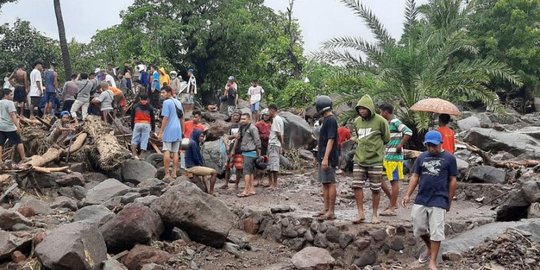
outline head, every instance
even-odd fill
[[[242,113],[241,115],[240,124],[244,126],[245,126],[249,125],[251,121],[251,117],[249,113]]]
[[[360,116],[365,119],[371,118],[376,112],[374,103],[372,99],[369,95],[366,94],[359,100],[356,107],[355,106],[355,110],[358,114]]]
[[[201,130],[197,128],[195,128],[192,133],[191,135],[191,139],[198,143],[203,143],[205,140],[205,133]]]
[[[323,95],[320,96],[316,98],[315,104],[317,113],[320,116],[326,116],[328,113],[329,112],[333,111],[332,110],[333,103],[330,97]]]
[[[440,126],[446,126],[450,123],[451,119],[450,115],[446,114],[440,114],[438,119],[439,125]]]
[[[149,101],[148,100],[148,95],[145,93],[144,93],[140,95],[139,98],[139,103],[142,105],[148,105]]]
[[[7,89],[2,89],[2,99],[11,100],[13,100],[13,94],[12,90],[5,88]]]
[[[162,67],[160,69],[159,67],[158,73],[159,71],[160,75],[166,75],[167,74],[165,69],[166,68]]]
[[[44,70],[43,69],[43,61],[41,60],[37,60],[34,64],[34,68],[39,70],[40,71]]]
[[[278,108],[276,104],[271,104],[268,106],[269,114],[272,118],[276,116],[278,113]]]
[[[19,69],[25,69],[25,64],[20,64],[16,67]]]
[[[442,136],[440,132],[436,131],[430,131],[425,134],[424,144],[428,150],[429,153],[435,155],[439,154],[442,150],[441,146],[442,142]]]
[[[251,83],[252,86],[254,87],[258,86],[258,81],[257,80],[253,80]]]
[[[268,122],[272,119],[271,118],[270,113],[268,108],[266,108],[261,111],[262,119],[263,121]]]
[[[228,83],[232,83],[236,81],[235,77],[233,76],[229,76],[228,79]]]
[[[72,81],[75,81],[77,79],[78,75],[79,74],[72,74],[70,78],[71,78]]]
[[[235,111],[235,113],[234,111],[231,117],[231,122],[235,123],[239,123],[241,118],[241,113],[239,111]]]
[[[57,63],[54,61],[53,60],[50,64],[50,69],[51,69],[55,70],[57,66]]]
[[[175,78],[177,77],[177,72],[175,71],[171,71],[170,73],[170,77],[174,79]]]
[[[100,81],[100,87],[102,91],[108,90],[109,88],[109,84],[106,82],[102,81],[101,83]]]
[[[95,79],[96,75],[95,73],[92,73],[88,74],[88,79]],[[83,79],[82,74],[81,75],[81,79]]]
[[[162,87],[160,93],[160,95],[163,100],[168,99],[172,97],[172,88],[170,86],[166,85],[167,86]]]
[[[61,117],[61,121],[64,122],[64,123],[69,122],[70,118],[71,117],[70,112],[67,111],[63,111],[60,113]]]
[[[393,117],[394,109],[393,105],[392,105],[388,103],[384,103],[379,106],[380,114],[382,116],[386,119],[389,120]]]
[[[153,65],[150,65],[149,69],[150,67],[150,72],[154,72],[156,69],[155,65],[151,64]]]
[[[123,75],[122,74],[118,74],[117,77],[118,80],[122,80],[123,79]]]
[[[188,76],[193,76],[194,74],[194,70],[192,69],[188,69],[187,72]]]
[[[202,118],[202,114],[201,111],[197,110],[193,111],[192,115],[192,119],[195,124],[201,123],[200,122]]]

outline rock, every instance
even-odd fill
[[[89,190],[86,195],[86,202],[89,204],[100,204],[116,196],[120,196],[126,194],[130,188],[116,179],[111,178],[102,182]]]
[[[540,112],[540,98],[536,97],[534,99],[534,104],[535,110],[536,112]]]
[[[35,179],[37,184],[39,188],[57,188],[58,184],[56,183],[56,179],[60,178],[65,175],[65,173],[57,172],[56,173],[40,174],[42,173],[35,174]]]
[[[135,199],[141,197],[141,194],[137,192],[131,192],[124,194],[121,198],[121,202],[122,204],[126,204],[134,202]]]
[[[137,244],[134,248],[130,250],[126,256],[122,258],[122,263],[130,270],[138,270],[142,268],[146,264],[152,263],[161,264],[165,264],[172,256],[168,253],[164,251],[153,248],[153,247],[142,245]]]
[[[285,131],[284,134],[284,140],[287,148],[294,149],[298,148],[302,148],[302,146],[307,146],[311,144],[314,140],[312,136],[312,129],[310,125],[302,118],[290,112],[283,111],[278,114],[283,118]]]
[[[298,153],[300,157],[301,158],[308,161],[314,161],[315,159],[315,158],[312,152],[306,149],[298,149]]]
[[[157,153],[152,153],[145,157],[145,161],[148,163],[149,163],[157,169],[163,167],[163,154]]]
[[[27,259],[27,257],[19,251],[15,251],[11,254],[11,258],[14,263],[19,264],[23,262]]]
[[[458,179],[463,179],[467,175],[469,168],[469,163],[466,161],[462,159],[458,158],[456,158],[457,166],[459,174]]]
[[[62,187],[68,186],[72,186],[76,185],[83,186],[85,182],[84,177],[81,172],[75,172],[67,174],[61,176],[61,177],[55,179],[57,184]]]
[[[515,156],[523,155],[526,157],[535,159],[540,158],[540,148],[538,140],[528,135],[514,132],[498,131],[492,129],[480,128],[473,128],[464,136],[464,141],[474,145],[485,151],[506,151]]]
[[[366,250],[365,250],[360,253],[358,258],[354,260],[354,265],[355,265],[361,268],[368,265],[372,265],[376,263],[377,261],[377,254],[373,251],[370,249]]]
[[[139,193],[144,196],[150,195],[154,195],[158,196],[162,194],[161,190],[165,188],[167,185],[165,182],[159,179],[155,178],[152,178],[144,180],[137,185],[137,188],[139,188]]]
[[[152,195],[148,196],[139,198],[137,198],[133,201],[136,203],[142,204],[146,206],[150,206],[153,201],[159,197]]]
[[[11,230],[13,226],[14,225],[20,223],[27,225],[32,225],[32,221],[31,221],[25,217],[20,213],[16,211],[9,210],[3,209],[5,208],[0,207],[0,229],[7,230]]]
[[[106,261],[102,262],[100,270],[127,270],[127,268],[125,266],[115,259],[111,258]]]
[[[326,249],[319,248],[315,247],[307,247],[293,255],[291,260],[294,265],[297,269],[303,270],[307,270],[332,269],[335,262],[335,260]]]
[[[10,257],[13,252],[18,249],[25,248],[30,246],[32,241],[32,236],[28,235],[25,237],[19,237],[11,233],[1,230],[0,231],[0,262]]]
[[[307,241],[312,242],[314,241],[314,238],[312,233],[311,230],[307,230],[304,235],[304,237]]]
[[[107,260],[107,249],[103,238],[95,225],[81,222],[66,224],[59,227],[46,236],[44,240],[36,246],[35,253],[44,266],[51,269],[96,269],[102,261]]]
[[[290,238],[296,238],[298,236],[298,232],[291,227],[287,228],[283,231],[282,232],[283,236]]]
[[[126,182],[130,182],[136,185],[145,180],[149,179],[154,178],[155,174],[156,174],[157,170],[153,165],[145,161],[131,159],[124,162],[121,168],[122,180]]]
[[[392,250],[399,251],[404,250],[404,240],[400,237],[395,237],[390,240],[390,245],[389,245]]]
[[[149,208],[141,204],[131,203],[126,206],[114,217],[100,227],[100,231],[104,238],[109,252],[118,252],[132,248],[136,244],[146,244],[153,240],[157,239],[163,231],[163,225],[160,217]]]
[[[529,219],[536,218],[540,218],[540,203],[536,202],[530,205],[527,212],[527,216]]]
[[[340,235],[340,236],[339,242],[340,248],[344,249],[354,240],[354,236],[350,234],[346,233],[344,233]]]
[[[280,240],[282,235],[281,226],[276,224],[276,225],[267,224],[269,225],[267,227],[264,231],[262,235],[262,237],[269,240],[278,241]]]
[[[354,241],[353,244],[355,246],[360,250],[362,250],[370,246],[371,244],[371,243],[370,239],[366,238],[361,238]]]
[[[291,249],[296,251],[300,251],[303,248],[306,241],[304,238],[298,237],[300,238],[295,238],[288,240],[287,245]]]
[[[228,252],[232,254],[237,258],[241,257],[240,256],[240,250],[239,252],[240,247],[238,245],[228,242],[226,242],[224,246],[224,249]]]
[[[187,181],[183,181],[168,190],[151,204],[151,208],[159,214],[165,224],[178,227],[188,232],[191,239],[200,243],[214,247],[222,247],[228,235],[234,224],[236,217],[223,202],[216,198],[203,192],[193,184]]]
[[[472,182],[481,183],[501,184],[505,183],[506,179],[506,171],[503,169],[497,168],[490,166],[477,166],[470,169],[469,178]]]
[[[530,204],[527,199],[523,190],[519,189],[520,190],[511,190],[503,201],[497,206],[496,210],[497,216],[496,221],[512,221],[521,219],[526,217],[528,208]]]
[[[540,202],[540,181],[536,180],[529,180],[522,185],[522,189],[524,194],[526,198],[529,203]]]
[[[172,231],[172,239],[177,240],[181,239],[187,242],[191,241],[191,240],[186,232],[179,228],[175,227]]]
[[[314,245],[317,247],[325,248],[328,247],[328,242],[324,233],[319,233],[315,235],[314,240]]]
[[[276,213],[285,213],[293,211],[293,210],[290,206],[286,205],[279,205],[274,207],[273,207],[270,209],[271,213],[275,214]]]
[[[445,261],[451,261],[456,262],[461,261],[462,257],[463,256],[459,253],[455,252],[446,252],[442,254],[442,259]]]
[[[153,263],[149,263],[151,264],[144,264],[141,270],[167,270],[172,268],[170,268],[166,267]]]
[[[47,203],[29,195],[25,195],[14,207],[15,210],[21,207],[27,207],[32,208],[35,214],[40,215],[45,215],[49,214],[53,211],[52,210]]]
[[[60,196],[55,199],[55,200],[51,205],[51,206],[53,209],[58,208],[63,208],[68,209],[72,211],[77,211],[78,207],[77,206],[77,202],[74,200],[68,197],[62,196]]]
[[[58,194],[64,196],[72,198],[77,200],[81,200],[85,198],[86,196],[87,190],[82,186],[81,186],[75,185],[77,186],[67,187],[62,187],[58,190]]]
[[[326,232],[326,237],[328,241],[335,243],[339,243],[340,241],[341,233],[339,229],[337,227],[333,226],[329,226]]]
[[[222,174],[224,171],[225,165],[227,161],[226,148],[224,141],[221,138],[213,141],[207,141],[203,144],[202,149],[202,154],[205,161],[205,165],[216,170],[218,174]]]
[[[251,234],[257,234],[259,227],[258,223],[252,218],[245,218],[243,222],[243,230],[248,233]]]
[[[457,121],[457,124],[460,130],[467,131],[474,127],[481,127],[481,123],[479,118],[475,116],[470,116],[468,117]]]
[[[84,221],[95,225],[98,227],[114,217],[115,215],[114,213],[104,206],[100,205],[92,205],[81,208],[77,211],[74,216],[74,221]]]
[[[20,207],[20,208],[16,210],[25,217],[31,217],[35,215],[35,213],[33,209],[29,207]]]
[[[377,230],[373,232],[371,232],[371,235],[375,241],[383,241],[386,237],[386,231],[384,230]]]

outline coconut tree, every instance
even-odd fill
[[[71,64],[65,30],[63,18],[61,9],[60,0],[53,0],[56,19],[58,28],[59,36],[60,46],[62,57],[64,67],[64,71],[66,80],[71,77],[72,71]]]
[[[392,38],[371,10],[357,0],[341,0],[357,15],[363,19],[375,37],[375,42],[368,42],[360,37],[337,37],[323,43],[323,50],[315,55],[316,59],[343,66],[342,72],[337,75],[341,80],[355,81],[350,78],[360,78],[366,74],[371,74],[380,80],[380,83],[370,84],[374,88],[364,87],[356,95],[357,99],[366,92],[380,99],[392,101],[397,105],[398,113],[402,120],[420,131],[429,128],[429,116],[424,113],[416,113],[408,110],[413,104],[422,99],[430,97],[438,97],[457,102],[466,100],[479,101],[491,108],[498,108],[498,98],[489,85],[493,79],[500,79],[516,85],[520,84],[513,71],[503,64],[491,59],[478,58],[478,50],[468,36],[464,26],[466,14],[473,8],[467,4],[460,5],[459,0],[433,0],[418,9],[414,0],[408,0],[405,13],[404,32],[399,41]]]

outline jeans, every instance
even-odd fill
[[[140,143],[140,149],[146,151],[150,135],[151,130],[151,126],[150,124],[142,123],[137,123],[134,125],[131,143],[133,145],[139,145]]]
[[[85,120],[88,115],[88,108],[90,104],[89,102],[84,102],[77,100],[75,100],[75,101],[71,107],[71,108],[70,112],[72,117],[75,118],[77,117],[77,111],[82,108],[82,120]]]

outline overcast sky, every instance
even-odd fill
[[[371,36],[361,19],[353,14],[354,13],[338,0],[296,0],[293,12],[300,24],[304,40],[304,46],[307,53],[318,50],[322,42],[337,36],[361,36],[369,40]],[[61,3],[68,41],[72,38],[82,42],[89,42],[91,38],[97,31],[119,23],[120,21],[119,12],[127,8],[134,0],[62,0]],[[16,3],[5,4],[2,8],[0,18],[0,23],[12,23],[18,18],[30,21],[33,26],[46,35],[57,39],[57,29],[52,0],[20,0]],[[369,6],[387,28],[391,35],[396,38],[401,35],[404,10],[406,0],[363,0],[364,5]],[[288,5],[288,0],[265,0],[266,5],[276,10],[284,10]],[[428,0],[417,0],[420,5]]]

